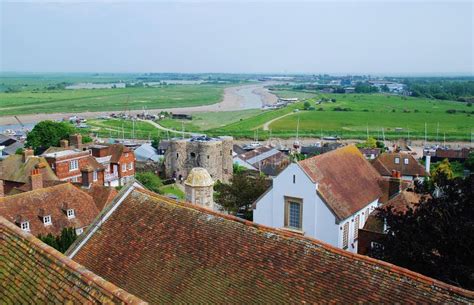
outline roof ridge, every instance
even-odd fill
[[[472,291],[451,285],[399,266],[380,260],[375,259],[370,257],[354,253],[341,249],[335,247],[322,241],[285,230],[266,226],[231,215],[229,215],[218,212],[196,205],[186,202],[182,202],[171,199],[165,196],[154,193],[145,189],[137,189],[133,190],[163,201],[173,205],[206,213],[248,226],[263,231],[275,233],[282,237],[296,239],[302,242],[308,242],[315,246],[319,246],[325,250],[352,259],[358,259],[369,264],[380,267],[388,271],[403,275],[417,281],[420,281],[426,284],[433,285],[464,296],[470,298],[474,298],[474,291]]]
[[[55,185],[54,185],[37,189],[33,190],[31,190],[15,194],[9,195],[8,197],[9,199],[13,198],[17,196],[21,196],[30,195],[33,193],[45,192],[51,189],[56,188],[62,187],[68,185],[74,187],[71,183],[60,183]],[[0,197],[0,200],[3,199],[7,198],[5,197]],[[55,180],[49,180],[52,181],[57,181]]]
[[[144,301],[120,288],[112,283],[97,275],[83,266],[69,258],[50,246],[44,243],[29,233],[22,230],[12,223],[0,216],[0,227],[4,230],[8,231],[22,239],[27,241],[34,249],[49,258],[53,258],[56,264],[65,268],[69,269],[89,286],[93,283],[101,290],[109,295],[117,298],[127,304],[147,304]]]

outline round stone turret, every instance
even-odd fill
[[[213,188],[214,182],[210,175],[206,169],[197,167],[192,169],[189,174],[184,183],[185,187],[186,200],[191,203],[199,205],[210,209],[214,209],[213,196]]]

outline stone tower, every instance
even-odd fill
[[[184,183],[185,187],[186,201],[211,209],[214,209],[213,194],[213,188],[214,182],[206,169],[197,167],[192,169]]]
[[[187,139],[175,139],[171,140],[165,155],[165,173],[168,178],[175,178],[180,181],[186,178],[194,167],[201,167],[206,169],[214,181],[219,180],[223,182],[228,182],[232,176],[233,172],[233,159],[232,155],[233,137],[227,137],[211,138],[203,136]]]

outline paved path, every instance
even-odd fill
[[[297,112],[291,112],[289,113],[288,113],[284,115],[278,117],[266,122],[263,126],[263,129],[264,131],[268,131],[269,130],[269,126],[274,122],[284,117],[295,114]]]

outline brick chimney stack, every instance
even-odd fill
[[[31,190],[35,190],[43,188],[43,183],[42,174],[40,173],[40,169],[36,168],[32,170],[30,178],[31,188]]]
[[[4,181],[2,180],[0,180],[0,198],[5,196]]]
[[[390,178],[389,179],[389,188],[388,192],[389,198],[391,198],[395,195],[401,192],[402,187],[401,180],[401,174],[399,171],[393,170],[392,169],[392,174]]]
[[[34,151],[30,148],[25,148],[23,151],[23,157],[22,159],[24,163],[28,160],[29,157],[34,156]]]
[[[68,148],[69,146],[69,141],[65,139],[61,140],[60,141],[60,147],[63,148]]]
[[[94,169],[93,168],[89,166],[86,166],[81,169],[82,181],[82,186],[86,188],[89,188],[91,185],[93,181],[93,173]]]
[[[74,135],[70,135],[69,139],[70,145],[76,147],[74,148],[81,149],[82,147],[82,135],[80,134],[72,134]]]

